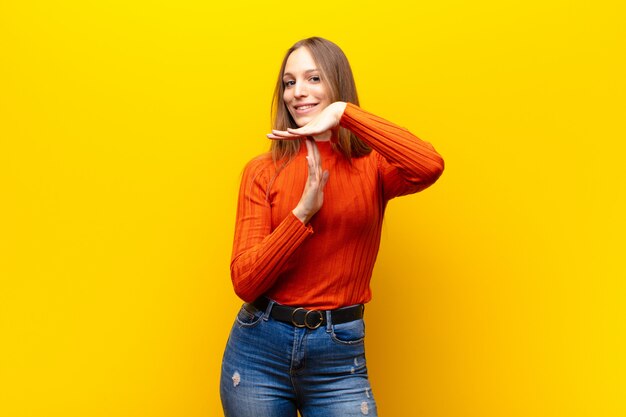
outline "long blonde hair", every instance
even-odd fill
[[[287,60],[291,53],[297,49],[303,47],[307,48],[320,71],[322,76],[322,81],[329,90],[331,102],[340,101],[349,102],[359,106],[359,101],[352,71],[346,56],[337,45],[325,39],[318,37],[311,37],[297,42],[287,51],[282,62],[272,101],[272,128],[279,130],[298,127],[288,110],[283,98],[285,86],[283,81],[283,77]],[[340,152],[349,160],[354,157],[364,156],[371,152],[371,148],[349,130],[339,127],[337,143],[333,143],[333,148]],[[300,142],[292,140],[277,140],[272,142],[270,152],[275,163],[282,162],[287,163],[297,154],[300,148]]]

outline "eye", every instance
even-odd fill
[[[288,81],[284,81],[284,84],[285,88],[291,87],[291,86],[295,85],[295,81],[293,80],[286,80]]]
[[[316,76],[318,75],[310,77],[310,81],[314,82],[316,83],[321,81],[321,80],[320,76]]]

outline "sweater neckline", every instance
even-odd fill
[[[336,153],[333,149],[332,147],[332,143],[329,141],[316,141],[315,143],[320,153],[320,155],[325,156],[330,156],[335,154]],[[305,143],[303,141],[307,139],[303,139],[301,143],[301,150],[306,156],[307,150],[307,148]]]

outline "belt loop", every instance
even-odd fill
[[[332,329],[332,323],[331,312],[330,310],[326,310],[326,331],[327,333],[331,333]]]
[[[271,299],[268,298],[269,303],[263,316],[262,315],[263,320],[268,321],[271,311],[275,303],[275,301]]]

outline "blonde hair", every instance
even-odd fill
[[[297,41],[286,53],[282,62],[272,101],[272,128],[279,130],[298,127],[288,110],[283,98],[285,86],[283,80],[286,63],[292,52],[301,47],[307,48],[321,73],[323,82],[329,91],[331,102],[341,101],[349,102],[358,106],[359,101],[352,71],[346,56],[337,45],[325,39],[318,37],[313,37]],[[371,152],[371,148],[349,130],[340,127],[337,140],[332,146],[349,160],[354,157],[364,156]],[[300,141],[288,140],[277,140],[272,142],[270,149],[274,163],[281,161],[288,163],[298,152],[300,148]]]

